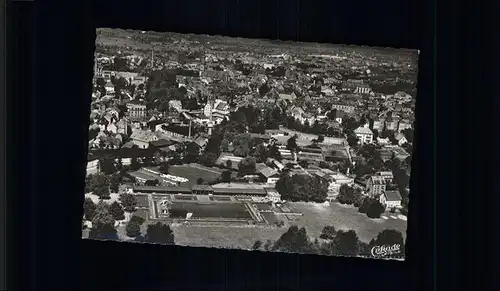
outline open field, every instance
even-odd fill
[[[201,247],[217,247],[247,249],[251,248],[256,239],[264,242],[268,239],[274,241],[280,237],[287,229],[289,225],[295,224],[300,227],[305,226],[311,239],[319,237],[324,226],[327,225],[333,225],[337,229],[354,229],[358,235],[359,239],[367,243],[380,232],[385,229],[391,228],[400,231],[406,238],[406,221],[397,215],[391,214],[383,214],[387,219],[383,218],[377,219],[368,219],[365,214],[358,213],[355,208],[334,203],[328,206],[318,204],[302,203],[288,203],[288,207],[293,212],[303,212],[304,216],[292,216],[294,221],[287,221],[284,216],[274,217],[274,214],[266,213],[261,213],[266,219],[270,219],[271,223],[281,219],[285,220],[287,226],[275,229],[261,228],[207,227],[186,226],[182,225],[173,227],[177,244]]]
[[[139,216],[145,219],[146,220],[150,219],[149,218],[149,210],[147,209],[142,208],[140,209],[136,209],[136,212],[135,210],[134,215]]]
[[[205,204],[193,203],[173,202],[170,208],[171,217],[185,217],[188,212],[193,213],[193,218],[215,218],[238,219],[252,219],[251,215],[246,208],[244,204],[238,203],[231,203]]]
[[[169,169],[169,173],[176,176],[183,177],[189,180],[189,185],[196,185],[197,181],[200,177],[204,179],[205,183],[211,182],[216,180],[220,175],[220,173],[212,169],[205,169],[201,166],[191,165],[183,165],[181,166],[173,166]]]
[[[185,226],[176,226],[172,228],[174,232],[176,244],[185,246],[202,247],[230,248],[239,249],[251,249],[256,240],[261,240],[264,244],[267,239],[274,241],[280,237],[286,228],[276,229],[248,228],[218,227],[207,227]]]
[[[349,206],[341,205],[337,203],[332,203],[328,206],[319,204],[305,203],[286,203],[292,212],[299,212],[304,213],[297,220],[291,223],[306,227],[308,234],[315,237],[319,237],[324,226],[327,225],[332,225],[337,229],[352,229],[356,231],[360,240],[368,242],[384,229],[394,229],[400,231],[406,238],[406,232],[407,222],[402,219],[370,219],[364,214],[358,212],[356,208]],[[394,214],[383,214],[389,217]]]

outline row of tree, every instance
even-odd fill
[[[399,252],[386,256],[386,258],[404,258],[405,254],[405,247],[403,234],[397,230],[387,229],[381,232],[367,244],[359,240],[358,236],[354,230],[336,230],[334,226],[325,226],[320,236],[322,243],[317,239],[311,240],[304,227],[300,228],[293,225],[275,241],[267,240],[264,244],[261,240],[254,241],[253,250],[260,250],[310,254],[372,257],[371,248],[378,246],[388,246],[399,245]]]

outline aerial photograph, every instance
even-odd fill
[[[275,252],[383,259],[404,260],[408,214],[419,50],[289,41],[118,29],[98,28],[96,34],[92,89],[88,133],[88,150],[82,221],[82,239]]]

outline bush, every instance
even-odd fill
[[[396,212],[396,208],[394,207],[393,206],[390,210],[391,213],[395,213]]]
[[[127,236],[132,237],[136,237],[140,235],[141,234],[140,229],[140,225],[137,221],[133,220],[130,220],[127,225],[126,228],[126,232]]]

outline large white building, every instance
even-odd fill
[[[372,143],[373,141],[373,132],[367,127],[358,127],[354,132],[357,137],[358,137],[359,141],[359,143],[363,144],[368,143]]]

